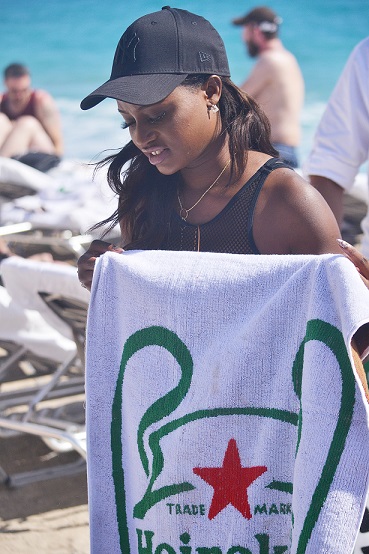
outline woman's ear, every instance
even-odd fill
[[[209,101],[212,105],[216,105],[219,101],[221,96],[222,88],[222,82],[220,77],[216,75],[213,75],[204,83],[203,88],[205,92],[207,101]]]

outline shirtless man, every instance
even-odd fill
[[[0,95],[0,156],[7,157],[20,156],[29,152],[39,152],[61,156],[63,152],[63,147],[60,116],[54,101],[48,93],[42,90],[31,90],[31,79],[28,69],[20,64],[11,64],[4,71],[4,83],[7,91]]]
[[[279,25],[282,21],[275,12],[266,7],[256,7],[244,16],[233,20],[234,25],[243,26],[243,39],[247,47],[250,57],[257,57],[258,60],[249,76],[243,83],[240,88],[244,90],[256,100],[268,117],[271,125],[271,136],[273,144],[283,160],[293,167],[298,167],[296,149],[300,141],[300,115],[304,99],[304,83],[300,68],[295,57],[284,47],[278,36]]]

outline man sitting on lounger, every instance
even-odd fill
[[[0,97],[0,156],[18,158],[31,152],[41,153],[61,157],[63,149],[60,115],[53,99],[45,90],[32,90],[31,85],[31,77],[27,67],[17,63],[13,63],[4,70],[4,82],[6,90]]]

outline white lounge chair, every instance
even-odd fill
[[[72,473],[84,470],[86,452],[84,418],[84,334],[89,296],[89,292],[81,287],[77,277],[76,268],[65,264],[38,262],[12,257],[3,261],[0,268],[3,282],[7,292],[20,309],[29,309],[38,314],[57,335],[73,344],[73,348],[65,354],[64,360],[56,364],[54,370],[45,375],[36,375],[30,384],[27,379],[11,379],[11,369],[7,369],[5,382],[1,383],[1,364],[0,368],[0,435],[3,439],[21,433],[39,436],[54,452],[63,452],[73,450],[79,454],[77,461],[70,464],[62,464],[52,469],[37,469],[31,472],[19,474],[10,474],[2,469],[0,460],[0,479],[8,485],[15,486],[34,481]],[[21,350],[29,350],[29,345],[19,339],[23,335],[19,332],[15,337],[7,336],[8,341],[12,337]],[[40,337],[40,344],[45,337]]]

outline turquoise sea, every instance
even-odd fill
[[[107,100],[92,110],[83,113],[79,107],[80,100],[109,77],[115,47],[122,33],[131,22],[145,13],[160,10],[163,4],[154,0],[136,0],[132,2],[117,0],[18,0],[13,2],[0,0],[0,70],[13,61],[22,62],[30,67],[35,87],[47,89],[53,94],[61,110],[65,139],[66,157],[89,160],[104,150],[118,148],[126,138],[120,127],[120,118],[116,112],[115,101]],[[369,0],[272,0],[268,3],[283,19],[281,37],[284,43],[296,56],[302,69],[306,84],[306,99],[302,116],[303,138],[300,150],[301,162],[305,158],[311,146],[313,134],[330,93],[352,48],[369,33]],[[249,59],[241,39],[240,28],[231,25],[231,19],[245,13],[259,3],[234,0],[205,2],[198,0],[179,0],[171,6],[190,10],[209,19],[223,37],[228,53],[232,77],[239,84],[251,69],[253,61]]]

